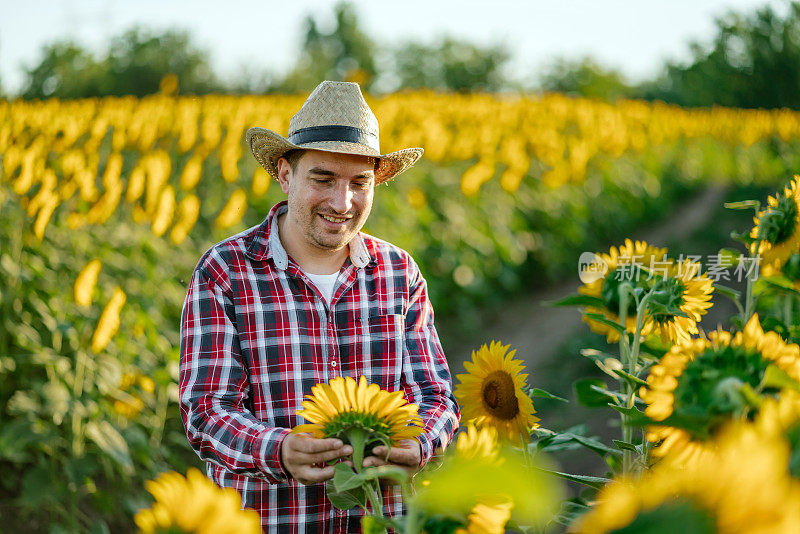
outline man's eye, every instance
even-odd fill
[[[314,179],[314,183],[315,182],[319,184],[326,184],[330,183],[331,180],[330,179],[322,178],[317,178],[319,179]]]
[[[369,187],[369,182],[355,182],[354,185],[357,188],[361,189],[365,189]]]

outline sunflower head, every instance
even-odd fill
[[[456,453],[460,458],[469,459],[477,458],[483,461],[487,461],[491,462],[497,460],[500,449],[497,432],[494,427],[487,426],[479,428],[471,424],[459,434],[456,444]]]
[[[241,496],[236,490],[229,488],[220,488],[195,468],[191,468],[185,477],[175,472],[162,473],[156,479],[145,483],[145,487],[156,499],[151,508],[140,510],[133,519],[142,534],[152,534],[160,532],[191,533],[207,532],[256,534],[261,532],[260,516],[253,510],[241,510]]]
[[[708,276],[700,273],[700,264],[689,259],[679,263],[669,263],[664,273],[655,275],[651,281],[652,285],[651,304],[643,329],[643,334],[654,333],[659,334],[663,343],[688,341],[692,334],[698,334],[697,323],[711,306],[712,282]]]
[[[422,420],[418,413],[418,405],[406,403],[402,391],[392,392],[384,391],[377,385],[368,383],[366,377],[361,376],[357,383],[352,377],[336,377],[328,383],[321,383],[314,386],[311,393],[302,403],[303,409],[297,411],[297,415],[303,417],[312,423],[299,425],[292,429],[292,433],[309,432],[315,437],[324,438],[336,437],[353,446],[354,463],[360,468],[364,450],[373,445],[380,443],[389,447],[400,440],[414,438],[422,433]]]
[[[768,197],[766,209],[760,211],[754,219],[755,225],[750,234],[751,238],[755,240],[750,251],[761,256],[762,273],[768,275],[779,269],[792,253],[796,253],[800,248],[800,176],[795,176],[788,186],[784,189],[783,194]]]
[[[642,293],[647,290],[648,271],[652,266],[663,262],[668,249],[652,247],[645,242],[627,239],[621,247],[611,247],[608,254],[597,254],[608,268],[604,276],[582,286],[578,291],[582,294],[602,299],[602,306],[588,306],[585,312],[601,314],[615,322],[620,322],[622,291],[621,286],[625,283],[632,285],[635,291]],[[583,319],[594,332],[605,335],[609,343],[617,342],[621,336],[617,330],[584,315]],[[636,303],[631,297],[627,303],[625,327],[630,331],[634,330],[636,323]]]
[[[779,390],[766,380],[768,368],[774,366],[795,380],[800,380],[800,346],[785,343],[775,332],[763,332],[757,315],[753,315],[744,330],[733,335],[724,331],[711,332],[706,339],[699,338],[674,345],[650,371],[646,387],[641,387],[640,396],[647,404],[645,414],[652,419],[665,424],[649,427],[648,440],[661,443],[653,452],[658,456],[674,453],[690,456],[702,451],[705,442],[716,433],[719,428],[732,419],[754,416],[764,399],[777,395]]]
[[[572,533],[593,534],[618,532],[655,533],[659,532],[732,533],[794,532],[800,518],[800,486],[788,476],[786,469],[786,444],[781,440],[766,439],[753,431],[753,424],[731,426],[712,441],[706,453],[696,456],[690,466],[670,458],[658,463],[637,480],[619,479],[607,484],[598,494],[597,505],[571,528]]]
[[[509,351],[509,347],[493,341],[489,346],[484,345],[472,354],[472,361],[464,363],[467,373],[456,375],[459,382],[454,392],[462,408],[462,415],[465,421],[473,421],[480,426],[489,426],[496,429],[500,439],[517,443],[537,426],[538,417],[534,416],[535,411],[531,399],[523,390],[528,375],[522,373],[524,367],[521,361],[514,359],[515,350]]]

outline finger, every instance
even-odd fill
[[[362,466],[367,467],[376,467],[386,465],[389,463],[382,457],[368,456],[364,458]]]
[[[302,467],[297,478],[300,482],[307,485],[326,481],[334,477],[334,468],[330,466],[320,468],[310,467]]]
[[[318,453],[312,453],[310,454],[302,452],[296,452],[295,460],[296,462],[308,465],[328,462],[329,461],[349,456],[346,450],[351,447],[348,446],[341,449],[331,450]]]
[[[374,455],[382,459],[388,459],[388,461],[397,464],[411,466],[415,465],[418,461],[413,451],[399,447],[393,447],[390,451],[384,446],[378,446],[373,449]]]
[[[294,446],[295,450],[309,454],[317,453],[332,450],[336,450],[341,449],[344,445],[341,440],[334,438],[319,439],[311,437],[304,437],[297,440]]]

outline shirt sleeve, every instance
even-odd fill
[[[412,260],[410,267],[409,305],[405,317],[405,339],[403,359],[403,388],[407,400],[419,405],[419,412],[424,424],[424,432],[419,437],[422,453],[422,466],[428,461],[436,450],[447,446],[458,426],[460,411],[452,390],[452,381],[450,372],[433,320],[433,309],[428,299],[426,282]]]
[[[266,426],[244,405],[250,393],[248,377],[242,357],[237,329],[232,321],[233,305],[229,291],[199,267],[194,272],[182,313],[179,376],[179,396],[180,410],[189,443],[201,459],[220,466],[235,474],[261,478],[276,483],[288,479],[280,459],[280,447],[289,429]]]

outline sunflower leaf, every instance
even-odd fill
[[[769,364],[766,369],[761,384],[762,387],[772,387],[780,389],[791,389],[796,391],[800,391],[800,384],[785,371],[774,364]]]
[[[548,301],[544,303],[549,306],[566,306],[593,307],[602,308],[605,304],[602,298],[578,294],[573,294],[556,301]]]
[[[577,475],[544,469],[539,469],[542,471],[573,482],[577,482],[596,489],[600,489],[611,480],[607,478],[582,475]]]
[[[615,403],[617,399],[613,393],[605,389],[606,385],[604,381],[599,379],[583,379],[575,382],[573,386],[578,402],[584,406],[593,407],[602,407],[609,403]]]
[[[746,201],[741,201],[724,203],[723,206],[728,209],[739,210],[746,210],[753,209],[757,214],[760,209],[760,200],[744,200]]]
[[[637,453],[641,452],[637,448],[635,444],[620,440],[612,440],[615,445],[621,450],[628,450]]]
[[[367,497],[364,491],[363,487],[359,486],[350,490],[344,491],[338,491],[334,488],[334,484],[326,483],[326,494],[331,503],[338,509],[346,510],[358,506],[362,508],[366,508]]]
[[[567,527],[573,524],[576,519],[585,513],[590,509],[589,505],[582,499],[578,498],[574,498],[562,502],[559,512],[551,521]],[[511,522],[506,524],[509,526]]]
[[[772,277],[763,277],[759,278],[760,283],[769,287],[769,288],[778,290],[796,296],[800,296],[800,291],[798,291],[793,287],[793,283],[784,277],[770,276]]]
[[[562,397],[553,394],[541,389],[537,388],[531,388],[528,393],[528,396],[533,398],[536,397],[544,398],[554,400],[556,400],[567,403],[570,401]]]
[[[734,230],[731,232],[730,237],[733,239],[741,242],[748,246],[750,246],[755,240],[754,238],[750,237],[749,232],[738,232]]]
[[[620,369],[613,369],[613,371],[616,375],[630,383],[632,385],[642,385],[646,386],[647,384],[646,382],[638,377]]]
[[[612,328],[616,330],[621,334],[625,334],[626,330],[624,326],[614,321],[607,319],[604,315],[596,313],[584,313],[585,317],[601,323]]]
[[[345,463],[339,463],[335,465],[334,470],[333,484],[337,492],[346,491],[361,486],[363,481],[362,475],[360,475]]]
[[[408,474],[406,470],[401,467],[393,465],[383,465],[385,466],[371,467],[367,468],[359,475],[362,480],[374,480],[380,478],[389,479],[399,484],[404,483],[408,478]]]

